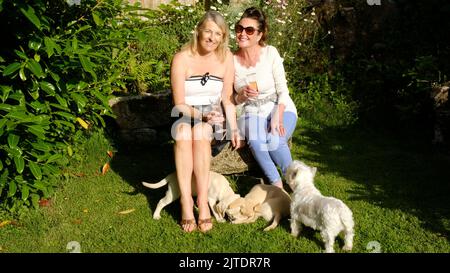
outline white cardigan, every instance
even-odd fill
[[[286,106],[285,111],[294,112],[297,116],[297,110],[289,94],[285,72],[283,64],[283,60],[275,47],[268,45],[261,49],[260,58],[257,64],[253,67],[248,68],[241,65],[237,59],[237,56],[234,56],[235,73],[234,88],[236,92],[240,92],[247,84],[246,76],[251,73],[256,73],[256,77],[259,93],[257,99],[263,99],[276,93],[278,97],[278,103]],[[256,114],[263,116],[268,116],[272,111],[275,104],[270,102],[258,107],[251,105],[244,105],[244,112]]]

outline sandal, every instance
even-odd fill
[[[211,230],[212,228],[212,224],[211,218],[206,218],[208,219],[198,219],[198,224],[199,230],[203,233],[205,233]],[[209,224],[211,225],[211,227],[209,228],[203,227],[208,224]]]
[[[182,219],[180,222],[181,227],[184,232],[189,233],[190,233],[196,230],[197,226],[195,219]],[[188,228],[189,226],[193,226],[192,230],[189,230]]]

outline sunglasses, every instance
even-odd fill
[[[242,25],[238,24],[235,27],[235,32],[238,33],[242,33],[245,29],[246,34],[249,35],[253,35],[255,31],[257,31],[257,29],[255,29],[255,28],[251,26],[247,27],[243,27]]]

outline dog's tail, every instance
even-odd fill
[[[142,182],[143,186],[147,187],[148,188],[156,189],[161,187],[167,184],[168,182],[167,178],[165,178],[160,181],[156,183],[152,183],[144,182],[144,181]]]

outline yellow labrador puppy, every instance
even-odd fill
[[[238,198],[229,204],[225,212],[226,214],[233,224],[252,223],[256,221],[259,217],[263,217],[267,221],[273,221],[270,225],[263,230],[268,231],[275,228],[283,217],[289,216],[291,199],[288,193],[282,189],[272,185],[259,184],[254,186],[246,196]]]
[[[225,222],[224,217],[216,212],[215,207],[216,203],[219,202],[228,206],[233,201],[241,196],[235,193],[230,186],[228,181],[222,174],[210,171],[210,182],[208,192],[208,202],[214,216],[218,222]],[[180,197],[179,187],[175,171],[157,183],[153,183],[141,182],[146,187],[156,189],[168,184],[168,188],[166,194],[158,203],[153,215],[153,219],[159,219],[161,218],[160,214],[162,209]],[[196,187],[195,178],[192,175],[192,193],[195,197],[197,193]]]

